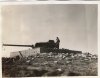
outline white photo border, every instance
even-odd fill
[[[100,74],[100,48],[99,50],[100,42],[100,1],[35,1],[29,2],[25,1],[27,2],[0,2],[0,57],[3,57],[1,56],[2,54],[2,24],[1,26],[2,21],[1,10],[2,6],[9,5],[25,5],[38,4],[97,4],[98,6],[98,76],[77,76],[75,77],[74,75],[74,78],[78,78],[76,77],[81,78],[99,78]],[[0,61],[0,78],[2,78],[2,67],[1,58]],[[72,78],[73,77],[67,76],[68,78]],[[56,78],[54,77],[49,77],[50,78]],[[49,78],[47,77],[45,77],[45,78]],[[57,78],[59,78],[59,77],[55,77]],[[32,78],[34,77],[29,77]],[[26,78],[28,78],[27,76]],[[36,78],[35,76],[34,78]]]

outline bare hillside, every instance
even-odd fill
[[[33,77],[50,76],[97,76],[97,68],[98,70],[97,63],[98,65],[97,59],[98,61],[97,55],[93,55],[89,53],[79,54],[74,54],[76,55],[70,54],[66,54],[62,53],[61,55],[61,53],[57,54],[51,53],[40,53],[42,54],[33,55],[35,56],[23,57],[23,58],[16,56],[18,57],[12,58],[4,58],[3,56],[2,60],[2,64],[3,76],[6,77]]]

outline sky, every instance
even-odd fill
[[[33,45],[37,42],[46,42],[49,40],[56,40],[56,37],[59,37],[60,41],[60,48],[64,48],[68,49],[81,51],[84,52],[88,52],[97,54],[97,15],[97,5],[95,4],[32,4],[28,5],[8,5],[2,6],[1,12],[2,20],[2,43],[11,44],[18,44]],[[6,56],[5,57],[10,55],[10,52],[13,52],[25,49],[29,49],[28,48],[20,47],[4,47],[3,45],[2,56]]]

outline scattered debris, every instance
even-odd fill
[[[31,56],[21,58],[18,56],[13,58],[9,58],[3,57],[2,60],[2,67],[3,77],[33,77],[50,76],[97,76],[97,62],[98,58],[97,55],[93,55],[88,53],[86,54],[80,54],[70,55],[72,54],[68,55],[66,52],[66,54],[60,53],[55,55],[52,53],[44,53],[42,54],[43,53]]]

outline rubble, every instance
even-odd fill
[[[18,56],[13,58],[4,58],[3,56],[2,61],[2,66],[3,76],[6,77],[36,77],[40,76],[38,77],[45,76],[95,76],[93,75],[97,76],[97,63],[98,59],[97,55],[93,55],[88,53],[86,54],[82,53],[84,54],[76,54],[72,55],[74,54],[60,53],[56,54],[50,53],[41,53],[36,55],[20,58]]]

